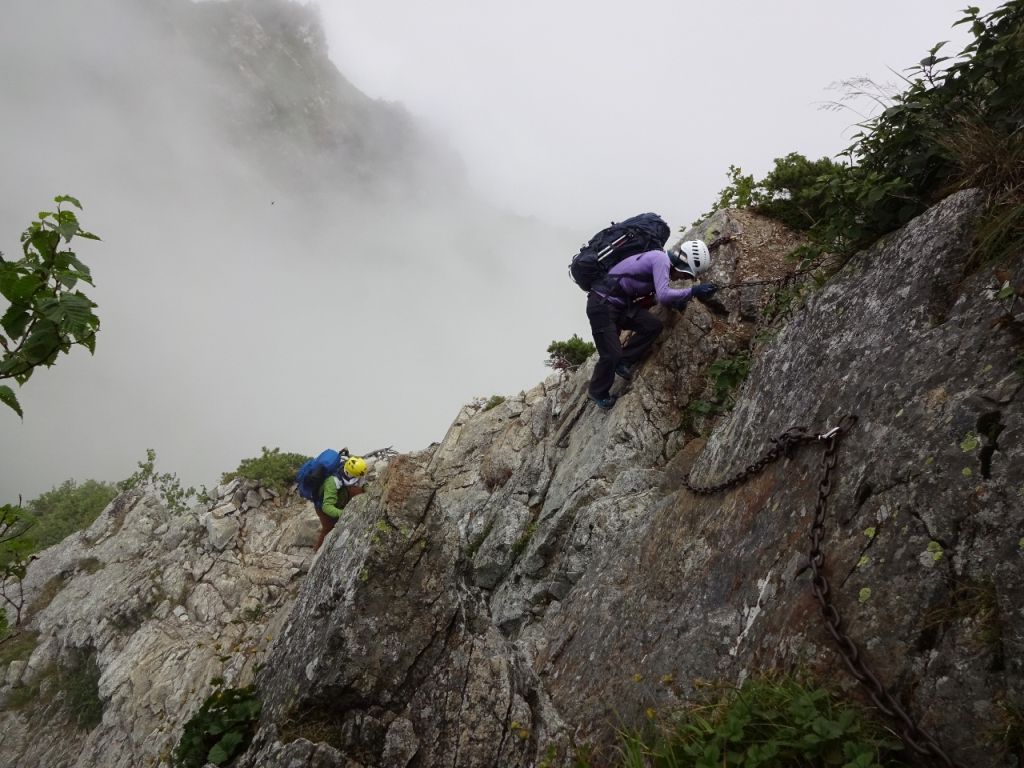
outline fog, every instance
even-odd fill
[[[837,154],[850,144],[860,117],[878,112],[878,104],[858,98],[839,111],[826,108],[847,95],[840,83],[864,76],[882,86],[901,86],[900,74],[919,62],[936,42],[949,41],[942,53],[959,53],[970,37],[964,26],[953,27],[967,4],[956,0],[867,0],[860,2],[725,0],[707,3],[640,0],[625,4],[603,0],[522,0],[512,3],[441,0],[416,4],[403,0],[321,1],[334,60],[355,84],[373,95],[398,100],[449,137],[466,159],[473,182],[516,211],[549,215],[582,230],[627,211],[655,209],[676,225],[686,225],[707,211],[725,184],[730,164],[762,177],[778,158],[796,150],[811,158]],[[975,3],[987,14],[999,3]]]
[[[847,146],[855,113],[820,111],[831,82],[860,75],[891,80],[941,39],[953,39],[960,3],[928,2],[836,4],[728,2],[705,6],[649,1],[633,5],[439,2],[428,5],[379,1],[320,2],[332,59],[353,84],[375,99],[400,101],[439,149],[419,172],[420,191],[387,194],[310,177],[288,178],[290,152],[267,137],[239,143],[238,111],[208,60],[189,54],[147,4],[114,0],[6,0],[0,35],[0,252],[16,258],[20,231],[60,193],[80,197],[82,226],[103,238],[75,249],[93,271],[101,328],[94,356],[78,348],[17,390],[26,417],[0,411],[0,502],[28,499],[68,478],[114,480],[128,476],[149,447],[157,450],[159,471],[176,472],[186,484],[209,485],[265,446],[312,455],[325,447],[420,449],[441,438],[462,405],[474,398],[528,390],[551,372],[543,366],[549,341],[588,334],[583,295],[566,277],[565,266],[578,244],[611,219],[656,209],[678,230],[711,208],[731,163],[760,174],[790,150],[816,157]],[[461,194],[446,151],[458,154],[476,201]],[[492,204],[524,218],[491,212]]]

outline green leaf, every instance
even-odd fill
[[[79,292],[69,294],[65,294],[60,298],[59,303],[60,309],[66,321],[77,324],[83,324],[88,325],[95,317],[92,311],[96,305],[83,294]]]
[[[225,763],[234,756],[238,747],[243,741],[243,735],[237,731],[228,731],[222,738],[209,752],[207,758],[209,761],[217,765],[221,765]]]
[[[79,230],[79,225],[78,220],[74,213],[70,211],[60,211],[57,215],[57,230],[66,242],[70,242]]]
[[[54,198],[54,202],[58,203],[58,205],[65,202],[69,202],[81,210],[83,207],[79,200],[73,196],[67,195],[62,195]]]
[[[23,305],[13,304],[8,309],[0,320],[0,324],[11,339],[19,339],[24,335],[29,324],[32,316]]]
[[[34,365],[49,364],[62,347],[62,338],[54,324],[47,321],[40,321],[26,340],[22,350],[27,362]]]
[[[19,416],[23,418],[23,412],[13,391],[10,387],[4,385],[0,385],[0,402],[8,406],[16,412]]]
[[[20,280],[23,271],[18,264],[9,262],[0,263],[0,294],[9,297],[9,291],[13,290],[13,286]]]
[[[244,735],[241,731],[233,730],[226,733],[218,744],[224,747],[225,751],[230,754],[234,753],[236,749],[244,740]]]
[[[208,761],[216,765],[222,765],[229,759],[229,755],[219,743],[212,748],[211,748],[207,756]]]
[[[36,256],[41,258],[44,263],[48,263],[54,256],[59,246],[60,240],[60,235],[57,231],[43,230],[41,229],[31,235],[24,249],[26,257],[31,260]],[[30,248],[34,248],[36,252],[35,255],[31,253]]]
[[[0,291],[11,303],[16,302],[23,301],[30,298],[43,287],[43,283],[38,275],[32,273],[19,277],[9,274],[0,285]]]
[[[67,251],[68,261],[69,266],[74,267],[78,275],[86,278],[91,277],[91,271],[84,263],[80,261],[75,253],[71,251]]]

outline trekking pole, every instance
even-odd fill
[[[628,233],[621,236],[613,242],[597,253],[597,260],[600,261],[608,256],[622,243],[630,237]]]

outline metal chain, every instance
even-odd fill
[[[770,285],[785,285],[791,282],[795,282],[799,279],[811,274],[814,270],[799,270],[778,278],[774,278],[752,281],[728,283],[718,286],[718,290],[736,289],[755,286]]]
[[[818,436],[809,434],[806,427],[796,426],[789,429],[778,437],[771,439],[773,446],[762,458],[751,464],[730,479],[714,485],[706,486],[693,486],[689,472],[683,481],[684,486],[693,493],[699,495],[711,495],[737,486],[762,471],[765,467],[784,455],[789,457],[795,448],[806,442],[813,442],[818,440]]]
[[[827,630],[836,642],[839,652],[852,676],[865,687],[874,705],[886,716],[900,723],[900,737],[906,745],[918,754],[938,759],[948,768],[966,768],[963,764],[952,759],[929,733],[925,732],[888,691],[862,657],[858,645],[844,630],[842,617],[833,603],[830,585],[824,573],[825,559],[822,549],[827,502],[832,489],[832,473],[836,465],[839,440],[856,423],[856,416],[848,415],[841,418],[838,426],[822,434],[810,434],[805,427],[792,427],[777,438],[772,439],[773,446],[765,455],[729,480],[710,486],[693,486],[689,472],[682,483],[694,494],[709,495],[735,487],[759,472],[783,455],[789,456],[795,448],[810,442],[825,441],[826,445],[820,464],[822,471],[810,537],[809,561],[812,572],[811,586]]]

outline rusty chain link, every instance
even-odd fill
[[[793,427],[772,440],[773,446],[763,457],[724,482],[707,486],[693,486],[689,472],[682,482],[687,489],[697,495],[709,495],[736,487],[785,454],[788,458],[796,448],[807,443],[824,441],[826,446],[820,464],[822,470],[810,536],[809,562],[812,573],[811,585],[827,630],[837,644],[839,652],[852,676],[865,687],[872,702],[886,716],[900,723],[899,734],[903,742],[917,754],[938,759],[948,768],[966,768],[963,764],[952,759],[931,735],[924,731],[888,691],[862,657],[859,646],[844,630],[842,617],[832,601],[830,585],[824,573],[825,559],[822,547],[828,498],[832,489],[832,473],[836,465],[839,440],[856,422],[857,416],[847,415],[841,418],[838,426],[822,434],[809,433],[806,427]]]
[[[813,442],[818,439],[818,435],[811,435],[805,427],[797,426],[789,429],[776,438],[771,439],[773,446],[762,458],[751,464],[732,478],[715,485],[707,486],[695,486],[691,482],[689,473],[682,482],[688,490],[697,495],[709,495],[733,488],[760,472],[768,465],[784,455],[789,457],[795,448],[806,442]]]

